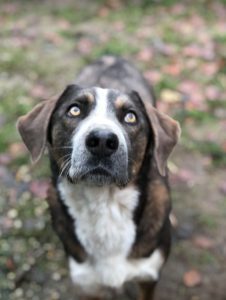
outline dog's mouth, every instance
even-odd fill
[[[112,176],[112,174],[106,169],[102,167],[97,167],[93,169],[92,169],[85,174],[84,176],[91,175],[92,177],[92,175],[96,176],[94,175],[99,176]]]
[[[80,181],[84,181],[90,184],[95,185],[99,185],[97,186],[103,185],[110,184],[116,181],[116,179],[114,175],[111,171],[106,168],[101,166],[96,166],[98,167],[86,168],[81,172],[78,174],[74,174],[73,176],[69,176],[69,180],[74,183],[76,183]]]
[[[85,182],[90,185],[102,186],[106,185],[115,184],[120,187],[121,185],[121,187],[126,185],[128,181],[128,177],[126,172],[124,177],[123,175],[123,178],[118,174],[106,167],[101,165],[97,165],[99,166],[93,167],[85,168],[79,172],[76,172],[70,175],[70,171],[68,175],[68,180],[73,183],[78,183],[82,181]]]

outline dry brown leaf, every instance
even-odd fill
[[[59,44],[60,46],[63,42],[63,38],[56,32],[46,32],[45,35],[46,40],[51,43],[58,46]]]
[[[0,154],[0,165],[7,165],[12,161],[12,157],[8,154],[6,153],[2,153],[4,154]]]
[[[181,94],[175,91],[167,89],[166,89],[162,91],[161,96],[160,96],[162,101],[167,103],[172,104],[177,103],[181,101]]]
[[[47,194],[47,192],[49,185],[48,181],[42,180],[35,180],[31,182],[29,188],[33,195],[35,196],[43,199],[46,198]]]
[[[183,280],[184,285],[189,288],[194,287],[201,284],[202,280],[201,274],[197,271],[197,270],[194,269],[190,270],[184,273]]]
[[[86,54],[86,55],[91,53],[93,46],[92,42],[88,39],[87,38],[84,38],[80,39],[80,40],[77,45],[78,49],[81,54]]]
[[[180,74],[182,70],[182,64],[176,63],[172,63],[174,64],[167,65],[164,67],[162,71],[164,72],[162,73],[168,74],[173,76],[177,76],[180,75]]]
[[[143,62],[147,62],[151,60],[153,57],[153,52],[151,48],[144,48],[146,49],[142,49],[137,55],[137,59]]]
[[[194,245],[200,248],[205,249],[209,249],[213,248],[214,244],[214,240],[211,239],[205,236],[200,235],[195,237],[194,236],[193,243]]]
[[[44,99],[48,97],[48,93],[46,88],[42,85],[41,84],[38,84],[34,85],[30,91],[30,94],[32,98],[39,98]]]
[[[158,71],[157,70],[153,70],[151,71],[146,71],[144,74],[144,76],[150,84],[155,84],[159,82],[162,78],[162,74]]]
[[[17,142],[19,143],[12,143],[9,147],[8,151],[10,155],[12,158],[16,158],[24,154],[25,152],[26,154],[26,148],[23,143]]]

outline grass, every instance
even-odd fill
[[[117,37],[112,37],[112,38],[102,45],[98,45],[94,50],[91,56],[92,56],[92,59],[96,59],[104,55],[109,55],[124,56],[129,54],[133,54],[137,53],[139,48],[135,45],[133,45],[128,42],[121,39]]]
[[[208,231],[208,229],[211,230],[215,230],[217,227],[218,226],[215,216],[209,215],[203,213],[199,215],[197,221],[198,226],[199,226],[204,229]]]

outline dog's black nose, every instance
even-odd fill
[[[90,153],[94,155],[105,156],[109,156],[113,154],[118,148],[119,143],[117,135],[110,131],[101,129],[103,130],[95,130],[89,133],[89,134],[86,139],[86,146]]]

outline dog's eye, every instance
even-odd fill
[[[71,106],[67,113],[68,115],[68,116],[72,117],[76,117],[80,115],[81,111],[79,107],[76,105],[72,105],[74,106]]]
[[[135,124],[137,122],[137,118],[135,113],[131,112],[129,112],[125,115],[124,120],[127,124]]]

